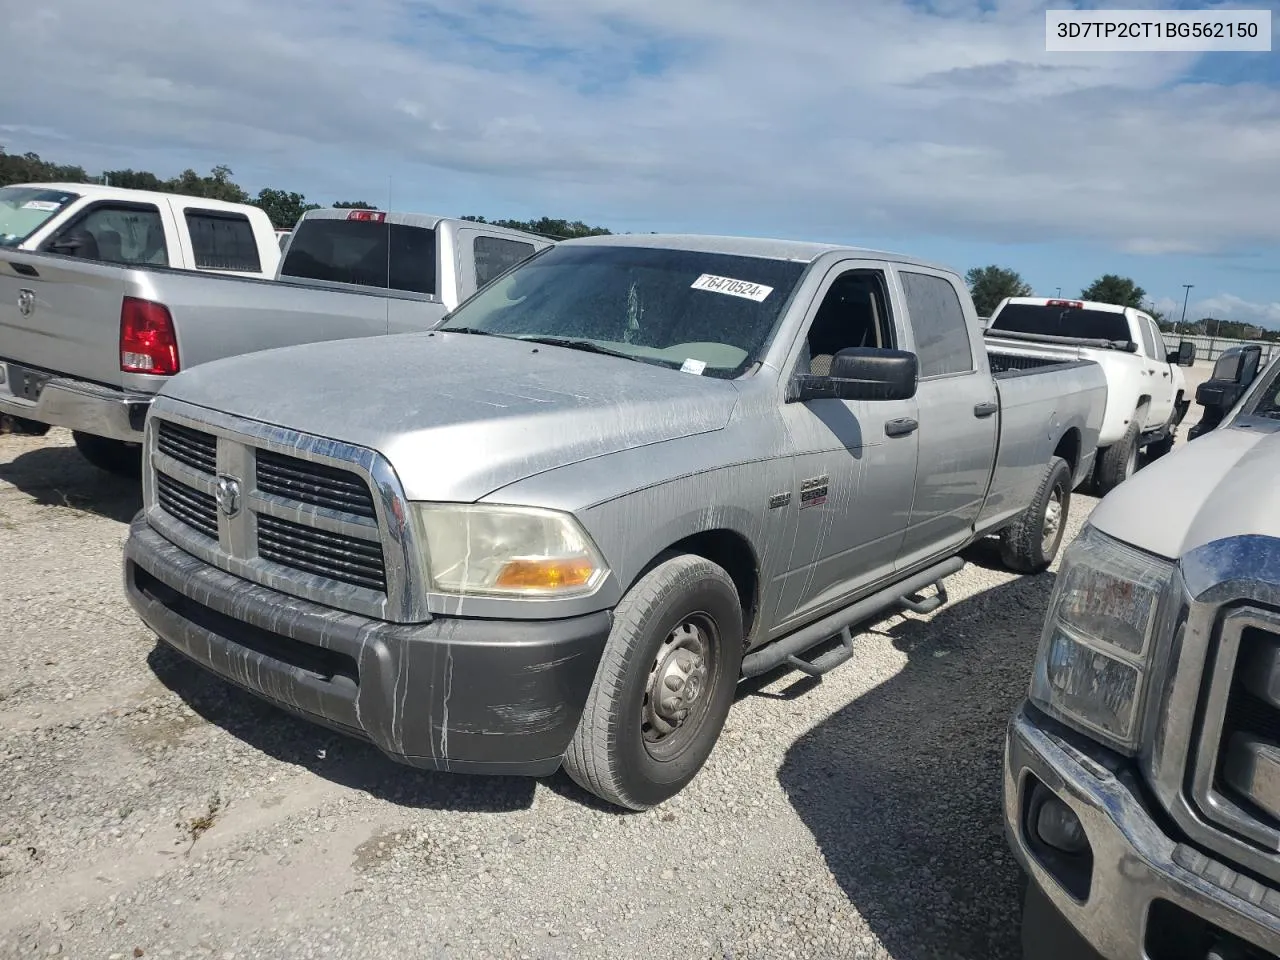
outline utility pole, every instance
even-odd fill
[[[1185,290],[1184,299],[1184,304],[1178,330],[1179,336],[1181,333],[1181,326],[1185,324],[1186,311],[1189,298],[1189,292],[1192,287],[1193,289],[1194,284],[1182,284]]]
[[[1061,298],[1061,289],[1062,289],[1059,285],[1056,289],[1058,298]]]

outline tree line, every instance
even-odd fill
[[[1147,292],[1132,279],[1114,274],[1104,274],[1081,291],[1077,299],[1134,307],[1151,315],[1163,332],[1178,332],[1187,336],[1200,335],[1246,340],[1280,341],[1280,332],[1241,322],[1207,318],[1179,323],[1156,309],[1147,299]],[[1035,293],[1029,284],[1025,283],[1017,271],[996,265],[972,268],[965,276],[979,316],[990,316],[1004,297],[1031,296]]]
[[[129,169],[104,171],[90,176],[83,167],[60,164],[45,160],[35,153],[10,154],[0,145],[0,187],[18,183],[60,182],[67,183],[98,183],[123,188],[165,192],[258,206],[265,211],[277,229],[291,229],[305,212],[321,208],[321,204],[310,202],[303,193],[275,188],[262,188],[255,197],[234,181],[232,169],[224,165],[214,166],[208,175],[201,175],[191,168],[173,177],[163,178],[152,172]],[[468,215],[463,219],[532,232],[559,239],[610,234],[610,230],[597,226],[590,226],[580,221],[544,217],[528,221],[508,220],[488,220],[483,216]],[[329,205],[336,208],[377,210],[376,206],[365,201],[342,200]]]

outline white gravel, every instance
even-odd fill
[[[791,957],[1016,957],[1020,879],[1003,840],[999,806],[1002,729],[1026,686],[1052,573],[1024,579],[973,561],[949,582],[951,603],[929,617],[894,616],[860,636],[857,658],[816,685],[787,673],[745,690],[707,767],[684,794],[653,812],[623,815],[595,804],[563,775],[539,782],[420,773],[394,765],[369,747],[291,718],[170,655],[136,620],[120,589],[120,548],[139,499],[134,486],[99,473],[80,459],[64,430],[42,437],[0,436],[0,617],[7,639],[0,663],[0,957],[407,957]],[[1096,501],[1075,495],[1067,535],[1072,537]]]

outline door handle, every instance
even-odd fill
[[[15,262],[10,264],[15,273],[30,277],[39,278],[39,273],[37,269],[29,264],[21,262]]]
[[[897,437],[906,436],[914,432],[918,427],[918,421],[912,418],[900,418],[886,422],[885,427],[885,435],[891,437]]]
[[[999,409],[997,401],[985,401],[975,404],[973,411],[975,417],[983,418],[995,414]]]

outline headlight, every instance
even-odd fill
[[[1161,602],[1173,576],[1173,565],[1126,546],[1087,525],[1065,553],[1061,569],[1052,594],[1031,685],[1030,700],[1043,710],[1066,723],[1089,732],[1120,752],[1135,753],[1140,740],[1141,710],[1154,640],[1161,626]]]
[[[415,511],[426,548],[429,577],[436,592],[470,596],[507,596],[556,598],[593,593],[609,571],[588,535],[571,515],[546,509],[502,506],[417,503]]]

